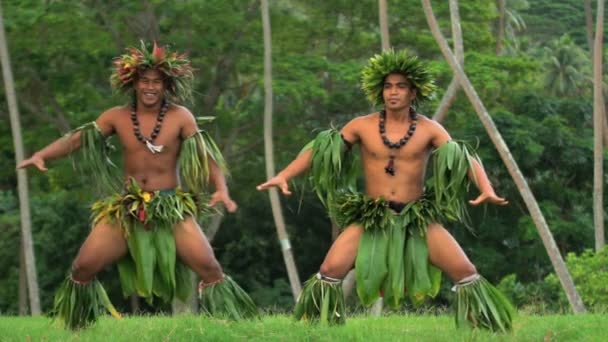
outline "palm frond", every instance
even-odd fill
[[[331,217],[334,215],[334,203],[340,192],[346,189],[354,190],[356,178],[358,171],[355,164],[355,159],[353,155],[345,144],[339,131],[335,129],[329,129],[319,133],[315,139],[306,145],[302,152],[312,147],[311,177],[310,177],[314,190],[323,204],[328,208]]]
[[[303,320],[311,322],[318,322],[322,324],[336,325],[345,323],[345,302],[341,282],[331,283],[320,279],[315,275],[306,281],[297,301],[294,311],[294,318],[297,320]]]
[[[468,223],[468,218],[464,196],[470,184],[468,177],[467,177],[469,170],[472,170],[473,160],[480,162],[477,156],[471,153],[465,144],[453,141],[449,141],[433,151],[433,174],[427,183],[429,190],[434,194],[436,203],[441,209],[443,216],[448,219]]]
[[[96,122],[90,122],[75,129],[65,135],[65,139],[79,131],[81,135],[81,144],[79,153],[75,165],[85,177],[92,177],[96,190],[103,194],[108,194],[118,192],[121,187],[121,183],[118,170],[110,158],[110,153],[114,148],[102,134]]]
[[[483,277],[480,277],[467,285],[455,285],[456,297],[456,302],[455,319],[457,327],[467,327],[488,329],[494,332],[508,332],[512,330],[512,321],[515,315],[515,310],[511,304],[502,293],[492,285]]]
[[[221,171],[227,174],[228,170],[224,159],[218,147],[206,131],[202,130],[183,141],[179,159],[179,167],[182,182],[185,184],[187,190],[195,194],[204,193],[207,188],[210,173],[209,160],[213,160]]]
[[[201,310],[208,315],[220,318],[225,318],[233,320],[237,320],[249,318],[257,318],[259,315],[258,309],[247,293],[235,282],[229,276],[225,276],[224,280],[212,285],[206,287],[201,291],[199,295]]]
[[[50,315],[65,327],[71,330],[77,330],[85,328],[93,324],[107,310],[114,318],[121,318],[121,316],[112,304],[98,279],[94,279],[88,283],[84,284],[80,284],[75,282],[68,276],[57,291],[54,300],[54,307]]]

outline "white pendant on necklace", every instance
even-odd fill
[[[149,140],[146,140],[146,147],[150,150],[152,154],[154,154],[162,152],[164,145],[156,145],[152,144]]]

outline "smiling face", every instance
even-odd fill
[[[387,76],[384,81],[383,92],[383,96],[385,107],[388,110],[397,111],[409,107],[416,96],[416,90],[410,83],[404,75],[394,73]]]
[[[138,102],[138,104],[147,107],[151,107],[160,106],[165,93],[165,86],[164,75],[159,71],[155,69],[147,69],[139,74],[134,84],[134,88]]]

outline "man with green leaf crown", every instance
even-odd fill
[[[383,110],[352,119],[340,131],[333,129],[321,132],[303,150],[297,158],[273,178],[258,186],[258,191],[276,186],[286,195],[290,194],[288,183],[290,179],[310,168],[313,186],[332,218],[343,230],[331,247],[317,274],[307,281],[295,307],[295,318],[336,323],[344,323],[344,302],[340,280],[354,267],[356,271],[357,293],[363,304],[369,306],[383,293],[384,301],[394,308],[400,307],[406,296],[416,305],[438,293],[442,271],[454,281],[456,322],[458,326],[480,327],[498,331],[509,331],[512,326],[513,308],[501,293],[481,276],[450,233],[442,226],[441,222],[465,220],[466,206],[463,199],[470,179],[482,193],[469,203],[474,206],[483,203],[506,205],[507,201],[496,194],[479,160],[465,145],[455,142],[439,123],[417,112],[413,106],[429,99],[435,91],[432,75],[425,63],[403,51],[396,52],[391,50],[372,57],[362,72],[362,89],[374,105],[383,104]],[[358,192],[356,188],[357,168],[350,149],[357,143],[360,147],[360,154],[366,192]],[[432,176],[425,182],[428,160],[432,160]]]
[[[238,205],[230,198],[224,175],[227,171],[222,155],[208,133],[199,129],[195,118],[187,108],[177,103],[192,99],[193,68],[186,56],[155,45],[150,48],[142,42],[140,49],[130,48],[127,53],[115,59],[111,83],[115,89],[132,96],[132,103],[107,110],[93,122],[86,124],[47,146],[20,164],[19,169],[32,165],[46,172],[45,162],[65,156],[78,149],[80,158],[76,164],[87,175],[94,176],[98,192],[108,195],[92,205],[93,227],[73,262],[71,271],[55,296],[53,314],[70,329],[82,328],[96,321],[104,307],[115,317],[120,317],[108,298],[102,286],[95,278],[96,274],[110,264],[117,263],[124,296],[135,294],[151,302],[155,296],[168,303],[176,297],[185,300],[192,292],[189,268],[200,276],[199,294],[202,310],[207,314],[234,319],[257,316],[257,309],[247,294],[223,272],[208,241],[196,221],[210,213],[215,205],[224,205],[229,213],[236,211]],[[122,146],[123,166],[122,173],[110,160],[108,137],[116,134]],[[209,197],[210,185],[216,190]]]

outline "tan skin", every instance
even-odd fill
[[[198,132],[198,128],[194,116],[184,107],[171,104],[166,114],[159,134],[153,144],[165,146],[161,153],[152,154],[145,145],[135,137],[131,120],[129,106],[115,107],[103,113],[96,121],[104,137],[117,134],[123,149],[125,179],[133,177],[144,190],[151,191],[176,188],[179,184],[177,165],[182,140]],[[127,253],[127,245],[121,230],[107,221],[103,220],[93,227],[89,235],[81,247],[73,263],[72,278],[83,283],[89,281],[101,270],[117,261]],[[181,260],[198,274],[204,282],[209,283],[222,279],[223,273],[210,245],[197,223],[191,216],[174,226],[174,232],[177,254]],[[137,114],[142,134],[148,138],[155,125],[165,91],[165,83],[161,73],[156,70],[146,70],[140,74],[134,85],[137,101]],[[76,133],[68,139],[59,139],[19,164],[17,168],[23,168],[33,165],[42,171],[46,171],[45,161],[63,157],[80,147],[80,133]],[[209,205],[224,205],[229,212],[236,212],[237,204],[230,198],[224,176],[215,163],[210,160],[211,167],[210,178],[216,190],[212,195]]]
[[[367,195],[374,198],[382,197],[388,200],[405,203],[417,200],[422,196],[426,166],[432,150],[451,140],[447,131],[438,123],[418,114],[418,123],[414,134],[407,144],[399,149],[390,149],[382,143],[379,131],[379,119],[380,113],[376,112],[365,116],[357,117],[344,126],[341,132],[346,140],[361,147],[361,155]],[[457,242],[445,228],[436,222],[427,228],[427,241],[430,262],[442,270],[455,282],[477,273],[476,269]],[[390,141],[395,142],[402,138],[409,128],[411,123],[409,108],[416,95],[416,91],[402,74],[390,74],[385,79],[383,94],[387,116],[385,124],[386,134]],[[345,228],[335,241],[328,252],[320,268],[320,272],[329,277],[341,279],[353,268],[357,252],[358,244],[363,231],[361,226],[354,224]],[[312,152],[309,150],[298,157],[282,171],[274,177],[257,187],[258,191],[276,186],[286,195],[290,195],[288,181],[306,170],[310,167]],[[469,176],[474,179],[481,193],[476,199],[469,201],[470,205],[478,205],[485,202],[500,205],[509,204],[506,200],[496,195],[483,168],[476,161]],[[392,152],[394,156],[395,175],[390,175],[383,171]]]

